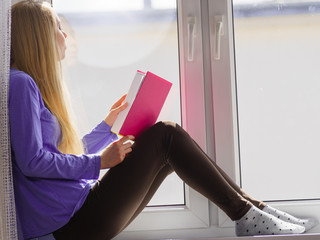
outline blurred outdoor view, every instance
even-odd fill
[[[176,0],[155,0],[151,1],[133,0],[53,0],[53,4],[63,23],[63,28],[67,33],[67,57],[63,62],[64,76],[70,91],[81,135],[88,133],[93,127],[104,119],[113,103],[127,92],[137,70],[152,72],[174,83],[158,120],[170,120],[181,124],[180,107],[179,67]],[[169,205],[184,204],[184,184],[175,174],[171,174],[163,184],[149,205]]]
[[[242,187],[248,192],[260,199],[267,200],[310,199],[320,198],[320,191],[312,184],[320,181],[319,169],[320,165],[319,161],[320,157],[319,147],[320,141],[320,29],[320,0],[264,0],[240,1],[234,0],[234,22],[238,103]]]

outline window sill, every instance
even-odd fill
[[[210,226],[209,215],[209,201],[204,197],[187,186],[186,187],[186,205],[181,206],[151,207],[147,207],[124,231],[136,231],[159,230],[179,229],[202,228],[207,228]]]

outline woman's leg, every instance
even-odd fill
[[[216,163],[217,162],[211,161],[214,166],[220,173],[233,189],[238,192],[241,196],[251,202],[253,205],[262,210],[263,209],[265,208],[266,204],[263,202],[253,198],[246,193],[230,178]],[[204,153],[202,149],[201,151]],[[201,149],[200,146],[199,149]]]
[[[159,173],[155,179],[144,199],[141,203],[140,205],[129,221],[127,223],[122,229],[121,231],[125,229],[142,211],[147,205],[158,189],[167,176],[171,174],[173,170],[171,169],[170,165],[166,165]]]
[[[263,202],[255,199],[250,196],[246,193],[228,176],[215,162],[210,160],[210,162],[214,165],[213,167],[218,171],[234,190],[238,192],[242,197],[246,199],[250,202],[255,206],[261,210],[266,207],[266,204]],[[132,218],[128,223],[128,225],[132,222],[137,215],[142,211],[151,199],[154,194],[168,174],[159,174],[155,180],[146,197],[139,208],[136,212]],[[206,154],[204,152],[196,142],[194,142],[198,147],[198,148],[200,152],[201,150],[202,154]],[[167,171],[162,171],[165,172]]]
[[[272,215],[281,220],[291,223],[297,224],[306,228],[306,230],[312,228],[319,222],[315,219],[310,218],[306,219],[299,219],[292,216],[288,214],[272,208],[261,201],[255,199],[250,196],[241,189],[215,162],[209,160],[213,164],[213,168],[218,171],[221,175],[229,184],[229,185],[245,199],[247,200],[260,210],[262,210]],[[149,192],[150,197],[145,199],[145,203],[144,201],[137,212],[128,223],[129,224],[143,209],[149,201],[165,177],[166,176],[158,176],[158,181],[154,182],[152,191],[151,188]],[[281,233],[281,230],[274,228],[270,228],[270,235],[278,230],[280,230],[278,233]],[[294,226],[286,225],[290,228],[288,233],[292,233],[292,231],[298,231],[293,229]],[[283,222],[278,222],[278,226],[279,225],[284,228],[283,230],[285,231],[285,227]],[[198,146],[198,150],[202,152],[202,154],[206,155],[200,147],[194,142],[195,145]],[[255,221],[254,225],[256,229],[258,223]],[[258,229],[257,234],[261,233]],[[270,220],[269,215],[267,220]],[[262,219],[262,224],[264,221]],[[275,226],[275,223],[272,224]],[[247,230],[244,232],[247,233]],[[261,216],[261,212],[259,215]],[[156,182],[159,184],[154,183]],[[179,128],[179,126],[176,127]]]
[[[219,172],[215,169],[210,160],[199,148],[189,136],[178,126],[171,124],[158,123],[143,134],[138,138],[133,146],[133,150],[122,163],[108,171],[99,184],[92,189],[84,205],[75,215],[68,224],[54,233],[56,239],[110,239],[120,232],[144,207],[166,175],[174,169],[181,178],[190,186],[201,192],[220,207],[233,219],[238,219],[246,213],[251,207],[251,203],[245,199],[233,189]]]
[[[158,123],[136,139],[133,150],[125,159],[122,163],[107,172],[100,183],[93,188],[84,204],[67,225],[63,227],[54,233],[55,239],[110,239],[118,234],[145,206],[162,180],[173,170],[190,186],[201,193],[217,205],[233,220],[238,220],[248,213],[252,207],[252,203],[243,197],[234,189],[207,156],[180,126],[170,123]],[[241,227],[246,227],[247,225],[240,222]]]
[[[179,125],[172,123],[165,123],[164,125],[169,137],[168,141],[171,141],[168,157],[168,162],[180,178],[191,187],[199,192],[213,202],[220,208],[233,220],[240,219],[252,206],[251,202],[242,197],[229,183],[223,175],[218,170],[215,163],[207,156],[190,136]]]
[[[54,232],[54,236],[57,240],[61,239],[76,240],[105,240],[113,238],[125,228],[143,209],[152,197],[154,193],[166,176],[172,172],[171,167],[160,160],[154,159],[139,158],[140,161],[136,161],[128,156],[125,161],[117,166],[110,169],[94,187],[89,194],[84,204],[81,208],[64,227]],[[146,160],[144,164],[143,160]]]

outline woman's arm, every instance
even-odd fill
[[[100,151],[107,147],[110,143],[115,141],[118,139],[117,135],[111,132],[111,127],[104,121],[103,121],[95,127],[90,133],[85,135],[82,139],[82,140],[84,147],[85,153],[90,154],[98,153]]]
[[[119,113],[124,110],[127,106],[128,104],[124,102],[125,98],[126,98],[126,94],[125,93],[118,101],[114,103],[109,112],[105,120],[98,125],[88,134],[84,136],[82,140],[84,145],[85,151],[86,153],[90,153],[91,154],[96,153],[102,150],[108,146],[111,142],[113,142],[118,139],[117,135],[111,132],[111,128],[113,125]]]
[[[9,100],[9,112],[11,144],[13,152],[13,157],[18,167],[26,176],[44,178],[73,179],[81,179],[83,178],[92,179],[98,178],[101,162],[100,156],[90,155],[83,155],[79,156],[68,154],[61,154],[54,143],[50,144],[50,139],[45,139],[46,145],[44,146],[43,137],[47,138],[54,137],[53,134],[44,135],[50,131],[54,133],[55,127],[58,123],[54,124],[54,121],[49,119],[46,125],[41,125],[41,114],[44,108],[42,99],[39,91],[34,81],[29,75],[20,73],[10,77]],[[48,119],[42,119],[43,124]]]

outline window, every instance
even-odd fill
[[[320,1],[248,1],[234,0],[234,13],[235,45],[237,72],[238,101],[241,171],[242,187],[259,198],[265,200],[297,200],[320,199],[320,192],[312,183],[320,181],[318,170],[319,163],[320,110],[319,106],[320,100],[319,64],[320,48]],[[259,187],[254,183],[259,180]],[[264,189],[273,189],[268,191]]]
[[[315,79],[318,74],[318,69],[315,64],[314,57],[319,55],[319,48],[317,44],[319,1],[233,1],[234,22],[227,22],[228,27],[234,25],[235,55],[233,53],[233,42],[232,33],[227,39],[221,34],[221,51],[225,45],[229,45],[230,55],[223,50],[219,62],[213,61],[212,66],[213,76],[212,80],[213,88],[215,155],[219,165],[229,173],[248,193],[292,214],[299,216],[312,216],[319,218],[318,210],[320,202],[317,189],[306,183],[317,181],[317,148],[316,143],[318,128],[316,123],[317,115],[317,97],[315,93],[318,85]],[[221,226],[232,226],[231,222],[220,211],[218,219],[226,219]],[[218,66],[223,61],[230,66],[223,69],[230,72],[221,73]],[[300,176],[299,180],[306,181],[302,184],[293,176]],[[319,228],[314,228],[311,232],[319,232]]]
[[[176,2],[175,0],[167,1],[144,1],[140,0],[120,1],[89,1],[70,1],[54,0],[54,7],[63,20],[63,27],[68,34],[67,41],[67,57],[64,61],[64,75],[71,91],[72,97],[81,134],[85,134],[104,118],[112,104],[128,90],[136,70],[150,71],[172,82],[173,86],[159,118],[161,120],[171,120],[181,124],[179,69]],[[184,184],[175,174],[171,174],[162,185],[157,193],[148,205],[174,205],[185,204],[184,197]]]
[[[211,65],[212,79],[212,93],[214,114],[214,151],[216,162],[250,194],[286,211],[298,216],[313,216],[319,219],[319,191],[309,182],[317,182],[317,138],[318,134],[317,115],[317,96],[315,92],[318,87],[317,81],[318,71],[316,60],[319,55],[318,36],[319,29],[318,20],[319,1],[267,1],[234,0],[231,5],[224,8],[233,10],[233,20],[224,22],[223,26],[234,27],[234,39],[232,33],[227,37],[220,31],[221,47],[221,58],[213,60]],[[217,0],[211,0],[209,4],[209,9],[211,19],[229,12],[212,5]],[[220,211],[219,216],[219,222],[223,222],[222,226],[233,226],[231,222]],[[211,42],[211,54],[217,45],[216,40]],[[214,30],[213,26],[210,31],[210,35],[215,36]],[[320,228],[314,228],[312,232],[318,232]],[[231,20],[229,14],[226,20]]]

